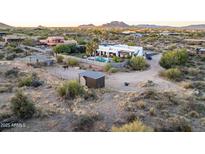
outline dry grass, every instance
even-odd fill
[[[132,122],[124,125],[120,127],[112,127],[112,131],[115,132],[152,132],[153,130],[153,129],[143,124],[141,121],[136,120]]]

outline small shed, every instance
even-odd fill
[[[105,76],[102,72],[92,71],[87,71],[79,73],[79,80],[80,82],[80,77],[83,77],[85,80],[85,85],[89,88],[104,88],[105,86]]]

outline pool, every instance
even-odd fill
[[[96,56],[95,59],[97,61],[106,63],[110,61],[108,60],[110,59],[102,57],[98,56]]]

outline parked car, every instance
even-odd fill
[[[151,60],[152,60],[152,58],[151,54],[147,54],[146,52],[145,57],[146,55],[146,59]]]

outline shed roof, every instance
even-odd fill
[[[83,77],[87,77],[95,79],[98,79],[105,76],[104,73],[95,71],[84,71],[86,72],[82,72],[78,74]]]

